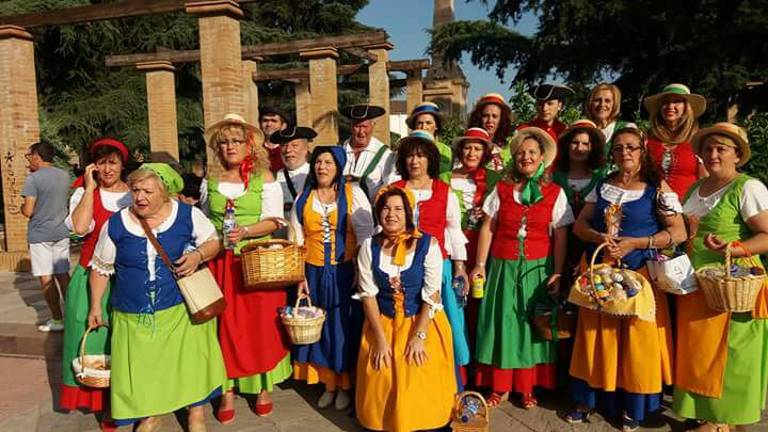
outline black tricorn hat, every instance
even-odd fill
[[[359,105],[354,105],[342,107],[339,111],[339,113],[353,121],[360,121],[372,119],[379,117],[385,114],[386,110],[382,107],[374,105],[358,104]]]
[[[289,126],[284,129],[273,133],[270,137],[270,142],[277,144],[284,144],[297,139],[302,139],[311,140],[317,136],[317,132],[311,128],[299,126]]]
[[[573,90],[566,86],[558,84],[540,84],[529,89],[529,94],[537,100],[540,101],[544,101],[556,99],[562,101],[567,97],[576,94]]]

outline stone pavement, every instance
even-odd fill
[[[99,431],[94,415],[77,412],[67,414],[57,411],[56,404],[60,382],[60,335],[47,335],[34,332],[34,324],[48,318],[47,309],[35,280],[26,274],[0,273],[0,390],[0,432],[81,432]],[[363,431],[350,412],[339,412],[332,409],[320,410],[315,406],[322,390],[317,386],[308,386],[289,381],[272,394],[276,409],[270,417],[260,418],[251,413],[244,399],[238,398],[236,403],[237,417],[232,425],[220,425],[213,419],[211,406],[206,407],[209,431],[214,432],[310,431],[314,432],[337,431]],[[540,396],[540,408],[530,411],[520,408],[517,399],[505,403],[491,413],[491,431],[617,431],[616,427],[597,415],[593,416],[588,424],[572,426],[560,419],[569,406],[567,392],[559,391]],[[646,431],[684,431],[685,424],[666,409],[640,429]],[[180,411],[162,417],[162,431],[183,431],[184,413]],[[763,423],[742,429],[749,432],[768,431],[768,422],[764,416]],[[122,427],[121,432],[131,431],[130,427]]]

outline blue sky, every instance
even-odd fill
[[[390,41],[396,46],[390,53],[390,60],[402,60],[428,58],[426,51],[429,41],[427,30],[432,26],[434,2],[430,0],[373,0],[358,14],[357,20],[364,24],[384,29],[390,36]],[[478,97],[489,92],[508,93],[509,81],[515,74],[508,73],[504,84],[497,78],[493,70],[481,70],[473,65],[465,54],[461,64],[470,84],[469,93],[469,101],[471,105]],[[456,20],[478,20],[487,19],[488,10],[481,2],[474,0],[467,4],[464,0],[454,0],[454,4]],[[520,33],[530,35],[535,31],[536,21],[533,16],[526,16],[515,29]]]

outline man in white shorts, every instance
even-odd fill
[[[66,172],[53,166],[54,148],[50,143],[42,142],[31,145],[26,156],[30,171],[22,191],[24,199],[21,211],[24,216],[30,218],[28,225],[28,239],[32,273],[39,278],[44,296],[53,317],[45,323],[38,326],[40,332],[63,331],[63,316],[60,304],[58,285],[63,299],[69,282],[70,261],[69,256],[69,231],[65,224],[65,219],[68,213],[68,205],[70,177]]]

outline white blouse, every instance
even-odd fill
[[[740,214],[743,220],[745,221],[762,212],[768,210],[768,188],[760,181],[756,179],[750,179],[745,182],[742,192],[740,203]],[[702,197],[699,193],[699,187],[696,187],[691,193],[688,199],[683,206],[683,213],[689,216],[702,217],[706,215],[717,206],[720,201],[732,184],[730,183],[706,197]]]
[[[474,198],[477,187],[475,181],[470,178],[451,178],[451,184],[450,182],[451,189],[460,193],[465,209],[469,210],[474,207]]]
[[[113,213],[118,211],[123,208],[130,206],[132,202],[132,196],[130,191],[122,192],[112,192],[98,189],[103,207]],[[84,187],[79,187],[73,192],[69,202],[69,214],[65,220],[65,224],[70,231],[74,230],[72,215],[85,193]],[[92,232],[95,226],[95,222],[92,218],[88,229],[84,236]]]
[[[568,203],[567,196],[561,188],[554,204],[552,211],[550,227],[554,229],[573,224],[575,221],[572,210]],[[501,204],[497,188],[495,187],[485,200],[483,207],[483,211],[490,217],[495,218],[497,215]],[[515,190],[513,193],[513,198],[515,202],[520,203],[520,192]]]
[[[342,175],[360,178],[365,172],[380,148],[387,146],[373,136],[367,147],[360,152],[356,158],[352,148],[349,143],[349,139],[345,141],[343,146],[347,155],[347,162]],[[385,182],[394,171],[395,159],[394,153],[387,148],[376,166],[374,166],[367,179],[367,185],[371,200],[375,197],[378,190]]]
[[[467,259],[466,244],[468,241],[461,228],[461,210],[457,196],[449,190],[446,211],[445,248],[448,255],[452,260],[457,260],[462,261]],[[410,189],[415,199],[416,206],[414,212],[414,219],[417,226],[419,218],[418,211],[418,203],[429,200],[432,196],[432,189]]]
[[[92,260],[89,266],[103,275],[113,275],[117,249],[109,234],[109,221],[108,220],[101,229]],[[199,208],[193,206],[191,215],[193,227],[193,248],[197,248],[208,240],[217,238],[216,229],[212,223]],[[119,212],[121,220],[128,232],[139,237],[145,237],[144,231],[140,223],[133,220],[130,215],[130,211],[127,207]],[[151,230],[155,236],[171,228],[177,218],[179,203],[171,199],[172,208],[169,216],[157,227]],[[147,258],[147,268],[149,275],[149,280],[154,280],[157,252],[151,242],[147,240],[146,244]]]
[[[635,201],[641,198],[645,194],[645,189],[635,190],[630,190],[606,183],[603,183],[600,189],[602,197],[612,204],[623,204]],[[680,214],[683,210],[676,193],[670,191],[661,193],[660,198],[661,204],[668,209],[664,214],[668,215]],[[595,188],[585,198],[585,203],[597,203],[597,193]]]
[[[436,240],[433,239],[426,254],[424,266],[425,271],[424,282],[421,293],[422,300],[431,307],[429,314],[432,318],[436,312],[443,309],[443,304],[433,299],[440,299],[443,263],[442,254]],[[359,279],[359,291],[354,298],[375,297],[380,291],[373,278],[372,261],[371,238],[367,238],[361,245],[357,260]],[[413,263],[415,252],[415,248],[406,255],[404,266],[397,266],[392,263],[392,257],[385,255],[382,247],[379,258],[380,270],[393,277],[410,268]]]
[[[371,206],[364,192],[357,185],[353,185],[352,190],[351,216],[350,220],[356,239],[358,246],[365,240],[370,238],[374,232],[374,225]],[[322,203],[315,194],[312,201],[312,210],[323,217],[323,221],[327,221],[329,214],[336,209],[337,205],[335,202],[328,204]],[[296,242],[302,246],[304,243],[304,235],[302,226],[299,222],[297,214],[294,206],[291,210],[290,215],[290,223],[296,235]],[[330,242],[330,232],[326,232],[325,242]]]

